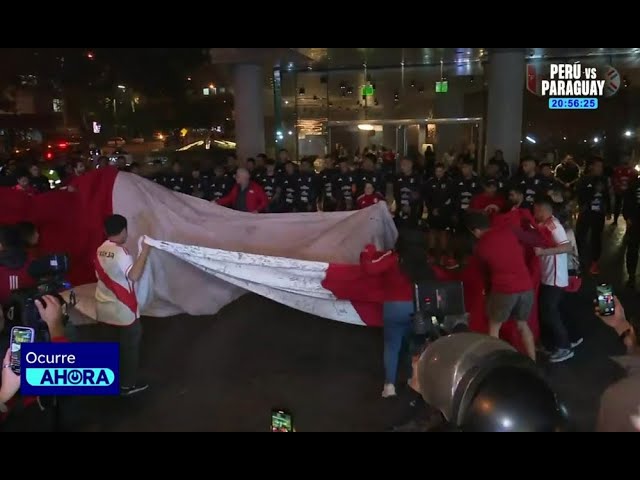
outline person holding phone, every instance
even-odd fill
[[[102,330],[104,340],[120,343],[120,364],[121,394],[125,397],[147,390],[148,384],[138,383],[139,353],[142,334],[142,326],[140,322],[140,313],[134,284],[142,278],[151,247],[143,242],[139,256],[134,260],[125,247],[128,238],[127,219],[120,215],[112,215],[106,219],[104,226],[108,238],[97,250],[94,264],[98,281],[96,289],[96,308],[97,318]]]
[[[47,325],[52,343],[63,343],[67,342],[64,330],[64,315],[63,306],[55,296],[47,295],[35,302],[36,307],[42,319]],[[21,379],[11,368],[11,347],[9,347],[5,354],[2,365],[0,392],[0,414],[4,415],[10,412],[11,402],[19,391]],[[23,399],[23,406],[26,407],[35,403],[36,399],[31,397]],[[0,419],[5,420],[4,416]]]
[[[596,314],[603,323],[615,331],[626,350],[628,356],[615,358],[617,362],[627,369],[627,375],[621,380],[608,387],[600,399],[600,405],[596,427],[597,432],[640,432],[640,349],[638,345],[635,329],[627,319],[625,311],[618,298],[614,296],[614,314],[605,316],[598,306],[596,306]]]

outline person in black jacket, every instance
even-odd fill
[[[36,189],[38,193],[42,193],[50,190],[50,183],[48,178],[41,173],[39,165],[36,163],[32,163],[29,168],[30,180],[30,184]]]
[[[499,173],[502,178],[507,179],[510,177],[510,169],[509,164],[505,161],[503,151],[501,150],[496,150],[493,157],[489,160],[488,165],[495,165]]]
[[[267,209],[267,213],[275,213],[280,212],[282,195],[282,187],[281,176],[276,171],[276,165],[274,160],[267,159],[265,162],[265,169],[262,175],[260,176],[259,181],[265,192],[269,201],[269,205]]]
[[[623,215],[626,221],[627,232],[626,235],[627,239],[626,262],[627,270],[629,278],[627,284],[629,288],[635,288],[640,245],[640,180],[637,176],[631,182],[625,193],[623,211]]]
[[[456,195],[454,183],[447,177],[445,165],[440,163],[435,165],[434,172],[434,176],[427,181],[423,188],[423,197],[428,213],[428,218],[427,222],[429,230],[428,237],[429,255],[432,257],[442,256],[441,260],[444,265],[449,264],[450,257],[446,256],[450,239],[450,234],[453,227],[452,219],[454,210],[454,204]]]
[[[400,165],[400,172],[395,178],[393,184],[394,199],[396,204],[395,215],[395,221],[398,226],[409,228],[417,228],[423,215],[422,182],[422,177],[414,172],[414,165],[412,160],[408,158],[402,158]]]
[[[353,173],[350,169],[348,159],[342,158],[339,163],[339,171],[335,178],[335,192],[338,197],[338,205],[337,210],[344,211],[349,211],[355,209],[355,202],[353,196],[355,188],[355,181]]]
[[[284,166],[284,173],[281,181],[282,195],[281,212],[288,213],[295,212],[296,210],[298,195],[298,175],[295,164],[289,161]]]
[[[189,187],[189,183],[185,177],[183,173],[182,166],[179,161],[174,161],[171,168],[171,172],[167,176],[166,182],[165,186],[170,189],[176,192],[183,193],[188,193]]]
[[[586,245],[590,243],[591,251],[591,261],[590,274],[595,275],[599,274],[599,267],[598,263],[602,252],[602,236],[606,218],[611,217],[610,192],[609,179],[603,175],[603,159],[597,158],[591,162],[589,175],[581,178],[576,187],[576,193],[580,212],[578,218],[576,226],[576,239],[579,251],[583,256],[586,251]]]
[[[232,180],[227,176],[223,165],[216,165],[214,168],[214,174],[210,177],[208,181],[204,186],[204,198],[209,201],[216,201],[226,196],[230,191],[233,185]]]
[[[384,196],[386,193],[386,183],[382,174],[382,173],[376,170],[376,158],[374,154],[368,154],[363,160],[361,169],[355,174],[356,186],[356,196],[360,196],[364,191],[365,186],[368,182],[374,187],[375,191],[380,193]]]
[[[338,201],[340,195],[336,188],[335,181],[339,173],[338,169],[334,168],[334,160],[332,156],[327,156],[324,160],[323,170],[319,174],[319,182],[320,194],[321,210],[326,212],[335,211],[338,206]]]
[[[520,188],[524,194],[524,199],[522,207],[532,209],[535,198],[541,194],[547,194],[544,190],[544,183],[541,177],[537,172],[537,165],[536,160],[532,157],[525,157],[521,162],[521,173],[513,178],[512,183]]]
[[[297,210],[300,212],[313,212],[317,211],[318,188],[318,179],[317,175],[313,169],[312,161],[308,159],[303,159],[300,163],[300,172],[297,177],[298,184],[297,191]]]

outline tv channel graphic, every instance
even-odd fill
[[[115,343],[29,343],[21,345],[21,394],[28,396],[100,396],[120,395],[119,377],[119,344]]]
[[[619,72],[611,66],[589,66],[579,62],[570,64],[558,64],[554,63],[542,64],[527,64],[527,89],[532,93],[540,97],[547,98],[549,109],[556,110],[597,110],[601,102],[614,95],[619,91],[622,81]]]

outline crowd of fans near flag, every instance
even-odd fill
[[[440,272],[441,278],[466,280],[457,273],[474,264],[486,274],[487,304],[488,325],[485,332],[498,337],[503,323],[514,318],[522,344],[520,350],[535,360],[539,355],[540,342],[526,323],[537,303],[541,322],[549,340],[545,346],[549,360],[556,364],[571,359],[582,341],[580,332],[570,332],[562,307],[563,297],[577,291],[582,272],[599,275],[603,230],[608,221],[617,227],[621,216],[626,221],[628,286],[634,288],[640,247],[640,180],[630,157],[610,165],[597,155],[577,160],[568,154],[557,162],[544,161],[525,155],[514,169],[499,150],[481,167],[471,150],[447,152],[439,157],[430,148],[422,155],[401,158],[389,149],[372,147],[360,152],[295,160],[283,149],[273,159],[261,153],[252,158],[240,159],[230,154],[224,163],[205,162],[201,165],[174,161],[164,170],[149,176],[150,181],[175,192],[199,198],[235,210],[257,214],[284,214],[296,212],[333,212],[359,210],[383,205],[390,210],[401,236],[408,231],[419,234],[419,248],[428,264]],[[55,165],[27,164],[10,159],[1,164],[0,185],[36,196],[53,189],[75,190],[77,179],[92,169],[113,167],[139,175],[143,173],[139,165],[119,156],[114,163],[107,156],[91,161],[80,158]],[[378,263],[385,253],[370,251],[363,258],[363,267],[376,263],[376,273],[395,277],[394,298],[385,303],[385,371],[384,398],[395,395],[402,336],[407,334],[409,317],[403,309],[411,299],[411,280],[402,269],[402,251]],[[544,246],[527,244],[527,229],[536,230],[547,242]],[[538,264],[536,283],[529,278],[531,262]],[[42,172],[56,172],[54,179]],[[539,262],[526,256],[528,250]]]

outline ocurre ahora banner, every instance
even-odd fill
[[[21,345],[21,394],[28,396],[99,396],[119,395],[120,391],[119,378],[119,344],[115,343],[27,343]]]

